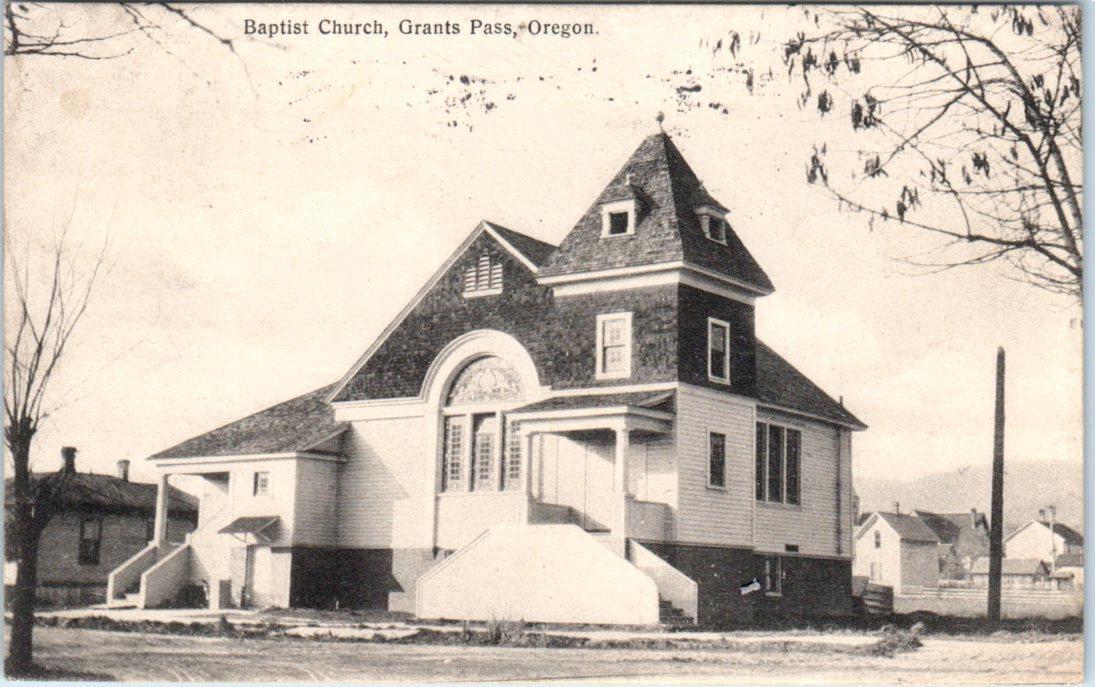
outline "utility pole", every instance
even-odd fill
[[[1056,550],[1055,517],[1056,509],[1054,505],[1048,506],[1050,531],[1051,557],[1051,572],[1056,572],[1056,559],[1057,555]]]
[[[1001,593],[1003,546],[1003,490],[1004,468],[1004,432],[1005,418],[1004,401],[1005,355],[1004,349],[1000,347],[997,352],[994,430],[994,442],[991,499],[991,521],[990,544],[989,582],[987,614],[990,621],[999,621],[1001,616]]]

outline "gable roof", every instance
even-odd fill
[[[510,229],[486,220],[481,223],[496,234],[508,248],[532,262],[537,268],[544,263],[555,249],[554,245]]]
[[[797,411],[858,429],[866,429],[866,425],[857,418],[758,338],[756,342],[756,394],[761,404]]]
[[[482,219],[480,222],[374,341],[369,347],[340,380],[331,386],[325,401],[332,402],[348,400],[342,396],[348,384],[378,349],[437,284],[480,235],[487,233],[521,262],[532,272],[536,272],[555,248],[547,243]]]
[[[936,535],[942,543],[951,544],[958,540],[962,531],[982,525],[988,528],[987,518],[984,513],[953,513],[939,514],[917,509],[913,511]]]
[[[62,493],[62,502],[66,507],[103,508],[124,508],[154,513],[156,508],[157,484],[131,482],[112,475],[84,473],[68,474]],[[169,513],[179,514],[197,514],[197,498],[169,485],[168,500]],[[5,500],[8,505],[13,502],[10,494],[14,483],[10,478],[5,481]],[[57,473],[37,474],[36,478],[51,477]]]
[[[775,289],[768,277],[732,229],[728,229],[727,246],[710,240],[703,235],[695,210],[698,205],[721,205],[711,197],[668,135],[662,132],[646,138],[601,193],[537,274],[541,277],[552,277],[612,269],[679,261],[683,261],[718,274],[761,294],[769,293]],[[641,203],[637,225],[633,234],[602,239],[602,203],[636,195]]]
[[[335,421],[333,408],[324,400],[334,385],[329,385],[273,406],[186,441],[153,455],[150,459],[181,458],[286,453],[309,450],[341,433],[349,426]]]
[[[1083,553],[1066,553],[1057,555],[1055,562],[1055,567],[1059,568],[1066,567],[1083,567]]]
[[[875,511],[873,515],[887,523],[898,535],[901,541],[924,543],[939,543],[938,537],[918,518],[907,514],[902,514],[880,511]],[[872,517],[862,526],[860,533],[865,532],[872,521]]]
[[[1053,526],[1054,533],[1060,536],[1067,543],[1071,545],[1083,545],[1083,535],[1072,528],[1057,521]],[[1024,529],[1033,524],[1037,524],[1049,530],[1051,524],[1047,521],[1036,519],[1032,519],[1023,525],[1015,529],[1005,537],[1005,541],[1010,539]]]
[[[1048,567],[1040,559],[1028,559],[1004,558],[1001,565],[1002,575],[1014,575],[1031,576],[1039,574],[1048,574]],[[972,574],[988,574],[990,558],[986,557],[980,557],[975,560],[971,569]]]

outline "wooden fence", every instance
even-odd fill
[[[927,611],[943,615],[966,617],[979,617],[987,614],[987,589],[929,588],[906,587],[893,594],[893,610],[897,613],[910,613],[916,611]],[[1003,589],[1002,594],[1001,616],[1008,618],[1041,618],[1054,619],[1083,616],[1083,592],[1073,590]]]

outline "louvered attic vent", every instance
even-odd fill
[[[465,297],[474,297],[501,294],[503,285],[503,266],[501,262],[491,259],[489,255],[483,254],[475,265],[468,267],[465,271],[463,292]]]

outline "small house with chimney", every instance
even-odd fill
[[[854,537],[854,555],[853,571],[856,576],[865,577],[873,584],[892,587],[896,592],[906,588],[935,588],[939,587],[938,558],[939,538],[920,518],[913,515],[896,512],[875,511],[865,515]]]
[[[989,554],[989,543],[990,527],[986,514],[973,508],[969,512],[951,513],[936,513],[924,510],[916,509],[911,513],[920,519],[934,532],[938,539],[939,575],[941,579],[968,579],[974,561]]]
[[[741,240],[730,210],[707,190],[668,134],[658,132],[643,141],[558,246],[488,221],[481,221],[340,380],[151,455],[163,490],[174,475],[196,476],[204,483],[198,529],[176,548],[159,531],[151,545],[111,574],[111,603],[125,604],[125,589],[138,585],[138,606],[166,604],[187,583],[208,586],[210,605],[372,607],[433,618],[585,623],[650,624],[673,618],[704,623],[748,621],[756,613],[831,614],[850,610],[853,504],[851,439],[865,425],[755,334],[756,309],[775,286]]]
[[[1012,531],[1004,538],[1005,555],[1010,558],[1031,559],[1041,560],[1051,567],[1060,554],[1083,554],[1083,535],[1071,527],[1059,522],[1047,520],[1042,512],[1041,517],[1031,520]]]
[[[61,504],[42,533],[37,563],[37,597],[41,603],[49,605],[83,605],[105,601],[109,573],[145,547],[154,538],[157,490],[156,485],[129,481],[129,460],[118,460],[116,475],[77,472],[75,448],[67,447],[62,452],[63,461],[61,472],[64,476]],[[197,498],[171,487],[167,508],[166,533],[170,542],[182,542],[197,523]],[[7,552],[4,571],[5,587],[14,586],[18,562],[10,559],[11,552]],[[12,483],[10,479],[5,482],[6,503],[11,504],[10,493]]]

